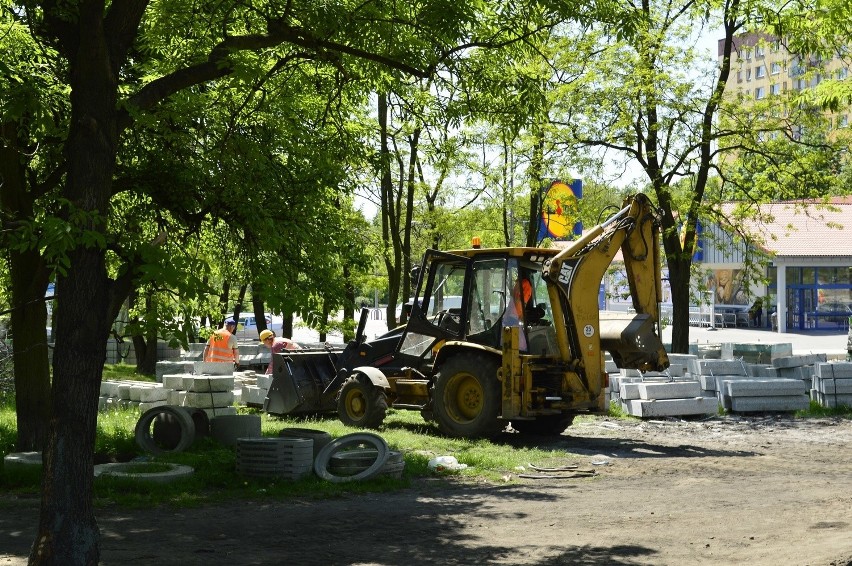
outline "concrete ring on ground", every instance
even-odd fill
[[[314,472],[321,478],[334,483],[339,483],[369,479],[379,474],[387,461],[389,453],[389,449],[385,440],[376,434],[368,433],[356,433],[343,436],[334,440],[325,446],[316,457],[314,464]],[[371,445],[377,452],[375,461],[368,467],[361,472],[350,476],[338,476],[330,473],[328,467],[331,458],[337,453],[349,447],[363,446],[364,445]]]
[[[213,417],[210,421],[210,427],[211,437],[218,442],[224,445],[234,447],[237,445],[237,440],[241,438],[262,438],[261,421],[260,415],[237,415],[221,415]]]
[[[181,452],[185,450],[193,444],[195,440],[196,429],[194,420],[189,412],[178,406],[170,405],[165,405],[151,408],[142,415],[137,423],[135,430],[135,439],[140,448],[149,453],[158,455]],[[179,436],[176,441],[165,444],[158,442],[152,430],[152,424],[157,419],[162,418],[179,428]]]
[[[127,463],[110,463],[94,465],[94,477],[105,476],[156,483],[167,483],[190,476],[194,473],[194,469],[189,466],[171,463],[125,462]],[[166,470],[145,472],[145,466],[166,467]]]
[[[327,432],[319,430],[304,428],[285,428],[279,431],[279,437],[294,438],[304,438],[313,440],[313,457],[316,458],[323,447],[330,443],[332,439],[331,435]]]
[[[4,469],[8,470],[13,469],[33,469],[42,466],[42,454],[39,450],[32,452],[26,452],[10,453],[4,456]]]

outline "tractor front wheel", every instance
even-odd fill
[[[462,353],[447,360],[441,367],[436,378],[433,395],[433,413],[440,430],[445,434],[456,437],[486,437],[493,436],[501,431],[503,427],[498,417],[501,404],[500,383],[497,377],[498,365],[496,358],[481,354],[472,354]]]
[[[383,423],[388,407],[386,396],[383,390],[369,382],[366,378],[360,378],[356,376],[352,376],[345,381],[340,391],[338,399],[338,415],[341,422],[349,426],[361,428],[378,428]]]

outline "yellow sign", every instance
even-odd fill
[[[542,205],[542,221],[550,237],[559,239],[564,238],[572,233],[578,214],[578,199],[569,185],[561,181],[556,181],[551,184],[544,198]]]

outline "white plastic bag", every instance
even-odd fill
[[[438,456],[429,461],[428,466],[431,471],[439,473],[450,471],[456,471],[465,469],[469,466],[459,463],[455,457],[451,456]]]

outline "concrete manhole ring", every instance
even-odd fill
[[[40,467],[42,466],[42,453],[38,451],[33,452],[24,452],[10,453],[4,456],[4,465],[5,469],[9,469],[16,468],[16,469]]]
[[[94,477],[108,476],[110,477],[157,483],[167,483],[190,476],[195,472],[191,466],[169,463],[161,463],[151,464],[144,462],[127,462],[125,463],[111,463],[94,465]],[[147,472],[143,470],[147,465],[162,466],[168,468],[160,471]]]
[[[317,456],[314,463],[314,470],[317,475],[324,480],[336,483],[365,480],[377,476],[381,471],[388,459],[389,449],[384,439],[377,435],[370,433],[354,433],[335,439],[324,447]],[[371,446],[376,454],[375,460],[362,471],[353,475],[341,476],[332,473],[329,465],[332,457],[339,452],[351,447],[360,447],[366,445]]]

